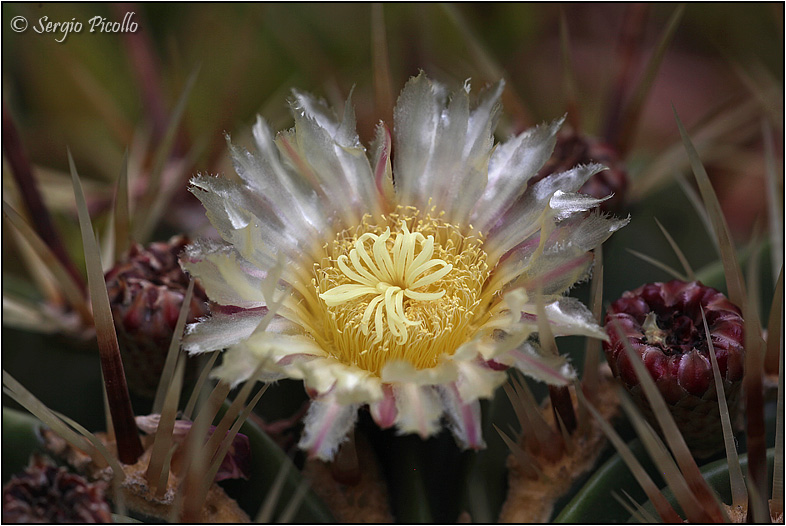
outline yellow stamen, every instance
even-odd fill
[[[334,242],[325,246],[325,258],[314,269],[315,303],[309,298],[297,308],[311,313],[318,320],[313,336],[339,360],[378,373],[388,360],[405,360],[420,368],[434,367],[443,354],[450,354],[472,334],[484,283],[489,273],[479,234],[464,234],[460,228],[427,215],[421,216],[415,209],[400,209],[397,213],[384,217],[381,225],[369,224],[367,216],[356,230],[342,232]]]
[[[376,313],[375,319],[376,343],[383,339],[380,320],[384,309],[387,319],[388,330],[398,338],[398,343],[406,343],[408,336],[407,326],[418,326],[421,322],[408,320],[404,311],[404,297],[419,301],[436,301],[444,295],[446,291],[428,292],[414,290],[434,284],[447,275],[454,267],[441,259],[432,257],[434,253],[434,239],[432,235],[426,237],[420,232],[410,232],[405,221],[401,223],[401,233],[396,234],[392,249],[388,251],[387,242],[392,237],[389,226],[382,235],[366,233],[358,238],[348,256],[340,255],[336,262],[342,273],[357,284],[339,285],[318,295],[328,306],[336,306],[370,294],[375,295],[365,310],[360,327],[363,334],[368,335],[370,331],[369,324],[372,312]],[[365,244],[369,239],[373,241],[372,248],[373,258]],[[422,275],[435,267],[442,267],[430,274]],[[418,243],[421,250],[415,258]],[[352,269],[346,264],[348,258],[352,264]]]

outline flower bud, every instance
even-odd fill
[[[178,256],[189,242],[184,236],[176,236],[165,242],[155,242],[145,247],[134,243],[125,255],[105,276],[114,320],[129,388],[137,395],[145,397],[154,397],[189,281],[187,276],[179,266]],[[195,284],[187,322],[191,322],[208,314],[207,300],[204,290],[199,284]]]
[[[57,468],[44,458],[36,455],[31,460],[31,464],[23,474],[12,476],[10,482],[3,487],[3,498],[2,519],[3,523],[112,523],[111,510],[105,498],[104,482],[89,483],[81,476],[68,472],[64,467]]]
[[[635,399],[644,414],[654,423],[654,418],[624,347],[624,342],[613,325],[619,326],[632,347],[642,360],[671,411],[691,451],[698,457],[710,456],[724,447],[720,416],[709,349],[702,318],[702,309],[706,317],[732,421],[735,413],[742,380],[744,355],[743,321],[739,309],[719,292],[698,282],[687,283],[676,280],[666,283],[652,283],[628,292],[612,304],[606,316],[606,330],[611,340],[603,345],[609,365]]]

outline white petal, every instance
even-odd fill
[[[501,302],[494,306],[490,311],[490,319],[479,328],[489,334],[498,329],[505,331],[519,323],[520,319],[520,313],[530,299],[525,288],[521,287],[507,291],[502,295]],[[481,353],[484,359],[491,359],[491,357]]]
[[[262,281],[266,278],[267,273],[251,265],[246,261],[229,245],[222,245],[205,240],[196,242],[187,247],[185,253],[180,257],[181,266],[192,275],[197,276],[211,301],[226,305],[238,306],[246,309],[265,306],[266,302],[263,293]]]
[[[324,360],[325,352],[310,338],[301,334],[291,334],[293,331],[291,322],[274,317],[267,330],[260,330],[249,336],[243,341],[229,348],[224,354],[221,366],[214,371],[215,376],[223,379],[235,385],[250,378],[253,373],[261,367],[262,379],[270,380],[284,377],[299,378],[297,372],[304,364]]]
[[[197,323],[187,325],[182,344],[184,350],[193,354],[223,349],[240,342],[251,336],[260,324],[267,313],[267,308],[243,310],[230,314],[215,312],[209,317]]]
[[[580,213],[575,216],[557,223],[545,243],[543,252],[548,254],[561,252],[566,253],[575,253],[589,251],[601,245],[613,233],[628,224],[630,218],[618,218],[604,216],[597,212],[589,214]],[[556,213],[564,214],[564,210]]]
[[[568,297],[563,297],[544,306],[554,336],[580,335],[607,340],[607,335],[604,329],[597,324],[588,308],[576,298]],[[522,313],[529,314],[528,321],[537,327],[536,310],[535,304],[528,304],[522,309]]]
[[[396,427],[402,434],[417,433],[424,439],[438,432],[440,428],[439,423],[443,408],[437,392],[430,386],[417,385],[410,383],[393,385],[397,404],[397,410]]]
[[[528,180],[536,174],[550,156],[556,143],[556,134],[566,118],[564,117],[547,125],[545,124],[530,129],[496,147],[489,162],[488,175],[488,185],[476,205],[471,220],[472,224],[482,232],[486,232],[495,225],[499,218],[523,193],[527,187]]]
[[[285,367],[286,374],[292,378],[303,379],[307,389],[315,392],[319,395],[329,394],[341,403],[345,404],[356,403],[361,404],[377,402],[383,398],[382,384],[381,380],[370,372],[352,365],[347,365],[329,356],[323,351],[325,358],[311,361],[299,361]]]
[[[260,361],[254,354],[249,352],[242,347],[237,346],[230,348],[223,353],[222,358],[222,363],[211,371],[210,378],[219,379],[229,384],[234,388],[241,383],[251,380],[251,377],[260,365]],[[267,369],[260,372],[254,380],[257,381],[270,382],[278,380],[285,377],[282,373],[274,370]]]
[[[286,224],[291,226],[292,230],[313,238],[324,225],[320,219],[322,215],[317,194],[308,181],[292,170],[286,170],[280,161],[278,152],[272,138],[272,133],[267,124],[259,117],[253,131],[259,153],[254,155],[233,145],[228,141],[236,172],[262,201]]]
[[[500,108],[499,101],[504,88],[504,81],[500,79],[498,83],[483,93],[476,108],[470,114],[466,134],[459,143],[464,146],[460,156],[451,160],[458,163],[452,167],[447,166],[440,177],[445,188],[439,195],[444,195],[443,208],[447,211],[450,221],[461,224],[470,223],[471,212],[487,187],[489,162],[494,142],[493,133],[497,123]],[[451,182],[450,174],[447,170],[452,170],[453,177]]]
[[[473,339],[461,345],[454,353],[451,358],[454,363],[466,362],[473,361],[479,358],[483,360],[490,360],[499,354],[499,343],[493,335],[493,329],[489,330],[485,323],[476,333]]]
[[[497,123],[501,107],[499,102],[505,87],[505,81],[501,79],[497,83],[481,93],[477,106],[473,110],[470,115],[464,153],[467,158],[480,155],[485,155],[490,152],[493,142],[493,133]]]
[[[576,213],[589,210],[598,206],[611,197],[611,195],[601,198],[597,198],[585,194],[568,192],[557,190],[553,195],[549,201],[549,206],[553,211],[553,217],[558,221],[565,219]]]
[[[444,87],[430,81],[422,74],[407,83],[396,107],[395,118],[396,160],[394,169],[397,193],[402,204],[415,206],[423,210],[431,205],[444,212],[446,221],[467,225],[471,211],[486,186],[489,156],[491,151],[499,106],[497,102],[505,84],[501,82],[484,94],[477,108],[470,112],[468,88],[453,94],[447,106]]]
[[[342,364],[343,368],[340,374],[337,375],[337,380],[333,389],[333,394],[341,403],[372,403],[377,401],[383,397],[382,388],[382,383],[378,377],[367,371],[355,367],[349,368]]]
[[[294,256],[303,252],[298,246],[298,239],[288,234],[284,224],[271,210],[265,210],[264,206],[253,198],[247,189],[228,180],[214,177],[197,176],[191,180],[191,190],[205,206],[208,218],[224,240],[231,245],[248,261],[262,269],[271,268],[277,262],[277,254],[281,251]]]
[[[395,160],[393,170],[395,175],[396,193],[400,202],[405,205],[411,205],[425,208],[428,202],[428,197],[423,190],[428,181],[427,173],[439,134],[439,126],[447,94],[443,86],[431,81],[422,73],[409,80],[400,94],[394,112],[394,142]]]
[[[446,220],[453,223],[461,221],[453,215],[455,202],[451,197],[451,189],[458,191],[458,187],[472,195],[471,188],[461,188],[461,182],[465,177],[467,172],[471,172],[475,182],[485,186],[486,163],[476,167],[464,162],[463,153],[469,118],[469,100],[467,92],[460,92],[452,95],[447,107],[442,109],[436,134],[432,156],[428,160],[425,171],[421,176],[419,201],[414,204],[422,209],[428,205],[428,199],[438,211],[446,211]]]
[[[357,418],[358,405],[344,405],[339,403],[331,397],[326,397],[321,399],[313,400],[304,420],[304,433],[298,445],[301,449],[307,450],[310,456],[327,462],[333,459],[341,443],[345,441],[349,432],[353,428]]]
[[[476,360],[471,361],[457,361],[456,364],[459,370],[459,379],[454,383],[462,400],[469,401],[482,398],[487,399],[493,398],[495,390],[507,380],[507,374],[503,371],[497,371]]]
[[[364,213],[376,214],[380,211],[379,198],[374,179],[368,159],[355,130],[355,114],[350,99],[347,100],[343,120],[339,123],[325,105],[307,94],[295,91],[295,100],[292,105],[292,112],[295,118],[295,146],[301,158],[307,163],[313,175],[330,201],[332,210],[343,217],[347,227],[356,226]]]
[[[271,192],[282,192],[269,195],[273,201],[277,201],[288,194],[292,196],[285,203],[292,203],[301,211],[307,212],[307,219],[315,229],[323,223],[317,193],[309,180],[295,170],[291,170],[284,164],[279,150],[275,143],[273,131],[265,119],[259,116],[252,130],[258,152],[254,159],[258,173],[246,175],[238,173],[251,185],[257,188],[267,196]]]
[[[588,178],[605,168],[601,165],[593,164],[578,167],[563,173],[550,175],[527,189],[520,199],[509,208],[499,223],[489,231],[484,248],[489,255],[489,261],[494,262],[498,261],[501,256],[527,239],[539,229],[547,218],[554,218],[549,214],[548,203],[557,190],[572,192],[577,191]]]

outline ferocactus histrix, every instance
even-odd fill
[[[640,356],[670,409],[692,453],[698,457],[707,457],[721,450],[724,446],[721,424],[710,356],[702,318],[702,308],[706,318],[732,418],[742,382],[744,355],[743,321],[739,309],[721,293],[698,282],[684,282],[675,280],[667,283],[652,283],[628,292],[612,304],[606,316],[605,322],[610,341],[603,344],[608,362],[615,376],[620,378],[646,416],[653,422],[652,413],[615,326],[619,327],[636,353]]]

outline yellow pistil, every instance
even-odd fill
[[[315,325],[315,338],[324,341],[326,347],[338,360],[379,374],[386,361],[395,359],[408,361],[418,368],[434,367],[443,354],[450,354],[469,337],[488,271],[480,235],[464,235],[459,228],[427,215],[423,217],[415,210],[405,209],[384,218],[381,225],[367,224],[368,218],[355,230],[341,233],[335,241],[325,246],[325,259],[315,267],[316,296],[320,299],[318,317],[322,319],[321,327]]]

